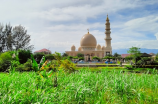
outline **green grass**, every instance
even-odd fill
[[[12,74],[0,73],[0,103],[13,104],[19,104],[17,103],[26,104],[34,103],[65,104],[97,104],[95,103],[102,104],[124,104],[122,103],[129,104],[134,104],[138,103],[145,104],[143,103],[150,104],[154,104],[158,103],[158,75],[153,73],[154,74],[146,74],[122,73],[122,71],[116,71],[117,69],[113,70],[104,68],[103,67],[100,73],[96,72],[88,71],[91,69],[85,68],[81,68],[77,72],[70,74],[58,73],[58,84],[57,88],[53,87],[53,77],[46,79],[42,79],[34,72],[24,72],[22,73],[16,72]],[[108,71],[111,70],[111,72]]]

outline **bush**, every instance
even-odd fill
[[[30,59],[28,59],[26,63],[19,65],[16,67],[16,71],[21,71],[19,72],[24,71],[28,71],[33,70],[32,64],[32,60]]]
[[[34,58],[39,65],[41,58],[42,60],[43,55],[44,56],[46,55],[43,53],[37,53],[33,55]]]
[[[45,59],[48,60],[46,59],[51,60],[55,59],[53,55],[51,54],[47,54],[49,55],[45,55]]]
[[[84,60],[84,57],[80,57],[79,60]]]
[[[6,71],[9,67],[11,64],[12,59],[13,60],[10,52],[4,52],[6,53],[2,53],[0,56],[0,71]]]
[[[16,71],[20,71],[20,72],[25,70],[25,66],[23,64],[19,65],[17,68],[16,66]]]
[[[29,58],[25,64],[24,62],[24,68],[25,66],[24,70],[28,71],[33,70],[32,64],[32,60],[30,59]]]
[[[18,54],[19,60],[19,61],[21,64],[26,63],[27,60],[31,58],[31,54],[30,50],[19,50],[19,56]]]
[[[132,70],[133,68],[133,66],[131,65],[125,65],[125,68],[129,70]]]

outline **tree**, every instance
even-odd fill
[[[78,53],[77,56],[80,57],[84,57],[84,54]]]
[[[121,59],[121,55],[116,52],[116,54],[115,52],[113,56],[114,58],[115,59]]]
[[[158,52],[155,57],[155,60],[158,61]]]
[[[6,24],[5,28],[1,23],[0,25],[0,52],[8,51],[12,50],[16,50],[20,49],[25,50],[31,50],[33,49],[33,45],[29,45],[31,38],[30,40],[30,35],[27,34],[27,30],[25,30],[25,28],[20,25],[19,26],[15,26],[12,30],[12,26],[9,25],[11,24]]]
[[[131,53],[131,56],[135,62],[135,66],[137,62],[137,58],[140,57],[140,48],[136,47],[131,47],[133,48],[129,48],[129,50],[127,51],[130,55]]]
[[[108,59],[110,62],[110,59],[114,59],[114,57],[110,54],[106,55],[103,59]]]
[[[95,56],[91,58],[95,60],[100,60],[100,58],[96,56]]]
[[[3,27],[4,29],[3,25],[0,24],[0,52],[3,52],[5,45],[5,34],[3,32]]]
[[[115,52],[113,56],[115,57],[122,56],[116,52],[116,54]]]
[[[11,37],[12,33],[11,32],[12,28],[9,23],[7,26],[7,23],[4,29],[4,26],[0,24],[0,52],[3,52],[8,50],[12,50],[12,35]]]
[[[65,53],[64,54],[63,52],[62,57],[67,57],[69,55]]]
[[[33,49],[33,45],[29,45],[31,38],[30,40],[30,35],[27,34],[27,30],[25,30],[25,28],[20,25],[19,26],[15,26],[13,29],[13,33],[12,31],[13,37],[12,35],[13,39],[12,37],[13,41],[13,44],[15,48],[15,50],[21,49],[26,50],[32,50]]]

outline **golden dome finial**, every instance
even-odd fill
[[[88,33],[89,35],[89,29],[87,29]]]

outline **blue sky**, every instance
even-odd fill
[[[104,41],[105,36],[104,31],[105,33],[105,20],[108,13],[111,25],[112,48],[116,50],[125,49],[135,46],[140,48],[153,49],[158,49],[158,0],[48,0],[50,1],[42,0],[26,0],[28,1],[20,0],[11,0],[13,1],[5,0],[1,0],[0,5],[0,12],[1,16],[0,19],[0,23],[4,24],[9,23],[13,26],[22,25],[27,29],[29,35],[31,35],[31,42],[35,47],[34,51],[39,50],[45,48],[49,49],[53,52],[57,51],[62,53],[62,52],[70,50],[72,45],[76,45],[76,51],[80,45],[80,40],[83,35],[87,33],[87,29],[89,28],[91,34],[95,36],[97,40],[97,44],[100,44],[101,46],[105,45],[105,39]]]

